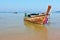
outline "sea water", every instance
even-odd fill
[[[0,13],[0,40],[60,40],[60,13],[51,13],[50,17],[49,15],[50,19],[49,17],[49,23],[44,25],[36,24],[24,21],[24,15],[26,14],[22,13],[16,13],[18,14],[10,13]]]

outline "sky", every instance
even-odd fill
[[[15,12],[13,11],[22,12],[45,12],[47,10],[47,6],[50,5],[52,6],[52,9],[50,10],[55,11],[59,11],[60,9],[60,0],[0,0],[0,12]]]

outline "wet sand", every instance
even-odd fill
[[[60,40],[60,14],[59,13],[57,14],[58,13],[53,13],[50,17],[49,23],[45,25],[36,24],[25,21],[24,20],[24,13],[12,14],[14,13],[0,13],[0,40]]]

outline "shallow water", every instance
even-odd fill
[[[36,24],[25,21],[24,20],[24,13],[20,13],[16,14],[12,13],[0,13],[0,40],[60,40],[60,13],[52,13],[52,15],[50,15],[49,23],[45,25]]]

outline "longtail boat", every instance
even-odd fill
[[[32,14],[26,15],[26,12],[25,15],[24,20],[27,21],[34,23],[42,24],[46,24],[48,21],[48,16],[51,14],[49,14],[51,7],[50,5],[49,5],[47,10],[45,14],[44,13],[40,14]]]

